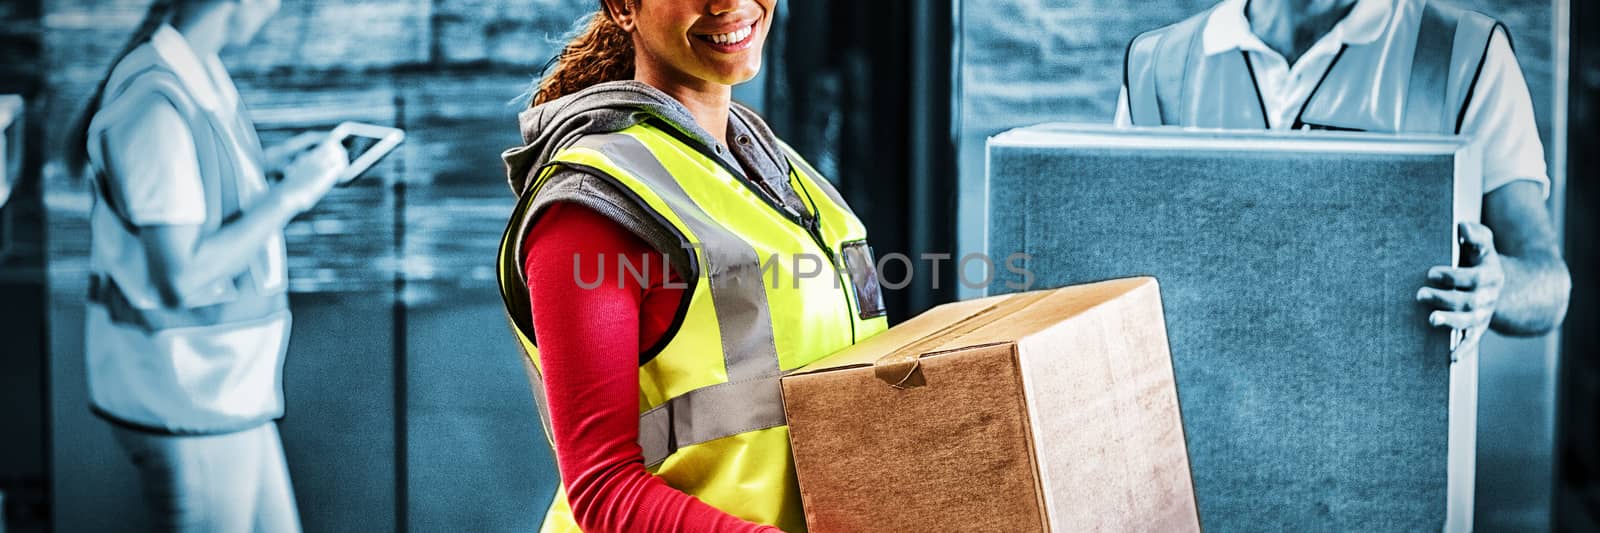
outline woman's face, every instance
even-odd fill
[[[244,45],[249,43],[264,25],[279,9],[281,0],[238,0],[237,4],[229,18],[229,44],[236,45]]]
[[[613,16],[624,29],[632,31],[636,52],[636,65],[685,81],[697,80],[730,86],[752,79],[760,70],[764,42],[769,30],[776,0],[608,0],[613,6]],[[615,7],[628,7],[622,14]]]

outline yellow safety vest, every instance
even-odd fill
[[[783,371],[800,367],[887,328],[880,305],[860,305],[851,277],[865,275],[838,258],[849,252],[858,261],[866,247],[866,230],[832,186],[786,146],[791,186],[807,201],[812,217],[794,218],[777,209],[737,170],[700,151],[649,121],[612,134],[587,136],[556,154],[519,201],[500,246],[499,282],[518,343],[530,362],[529,375],[546,431],[550,430],[522,267],[522,244],[536,210],[536,198],[562,166],[609,180],[676,235],[691,255],[687,302],[664,344],[641,357],[639,439],[647,468],[673,487],[737,517],[794,531],[805,529],[777,379]],[[563,492],[558,492],[545,520],[543,531],[578,531]],[[803,277],[795,269],[814,270],[815,262],[792,259],[801,253],[822,260],[822,275]]]
[[[1399,133],[1457,134],[1494,30],[1503,26],[1485,15],[1426,0],[1398,0],[1383,36],[1369,43],[1343,47],[1307,100],[1293,128]],[[1260,129],[1269,125],[1249,57],[1242,51],[1204,55],[1201,31],[1213,10],[1209,9],[1178,23],[1142,34],[1130,42],[1126,56],[1124,79],[1132,124],[1139,126],[1172,125],[1207,128]]]

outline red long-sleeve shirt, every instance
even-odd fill
[[[632,233],[594,211],[575,204],[555,204],[542,214],[527,237],[524,260],[559,470],[576,523],[587,532],[658,531],[775,532],[779,529],[745,522],[673,488],[645,469],[638,440],[638,356],[667,332],[685,289],[664,284],[682,280],[659,267],[666,258]],[[650,260],[645,284],[629,275],[618,277],[617,260],[627,256],[636,266]],[[581,267],[574,267],[574,256],[581,258]]]

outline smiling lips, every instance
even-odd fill
[[[726,53],[737,52],[750,46],[754,32],[755,22],[728,33],[708,34],[697,34],[693,36],[715,50]]]

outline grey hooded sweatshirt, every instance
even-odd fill
[[[810,212],[789,183],[790,164],[774,134],[756,113],[736,103],[732,106],[726,136],[733,144],[725,147],[696,123],[684,105],[649,85],[634,81],[605,82],[521,112],[519,118],[524,145],[503,152],[510,188],[520,199],[552,157],[584,136],[617,132],[641,123],[654,122],[704,154],[715,159],[793,217],[807,219]],[[647,207],[625,192],[610,177],[593,175],[582,169],[566,167],[557,169],[538,193],[521,224],[519,234],[524,236],[543,209],[556,202],[573,202],[589,208],[617,222],[667,256],[681,277],[690,277],[689,255],[673,232],[656,221]]]

